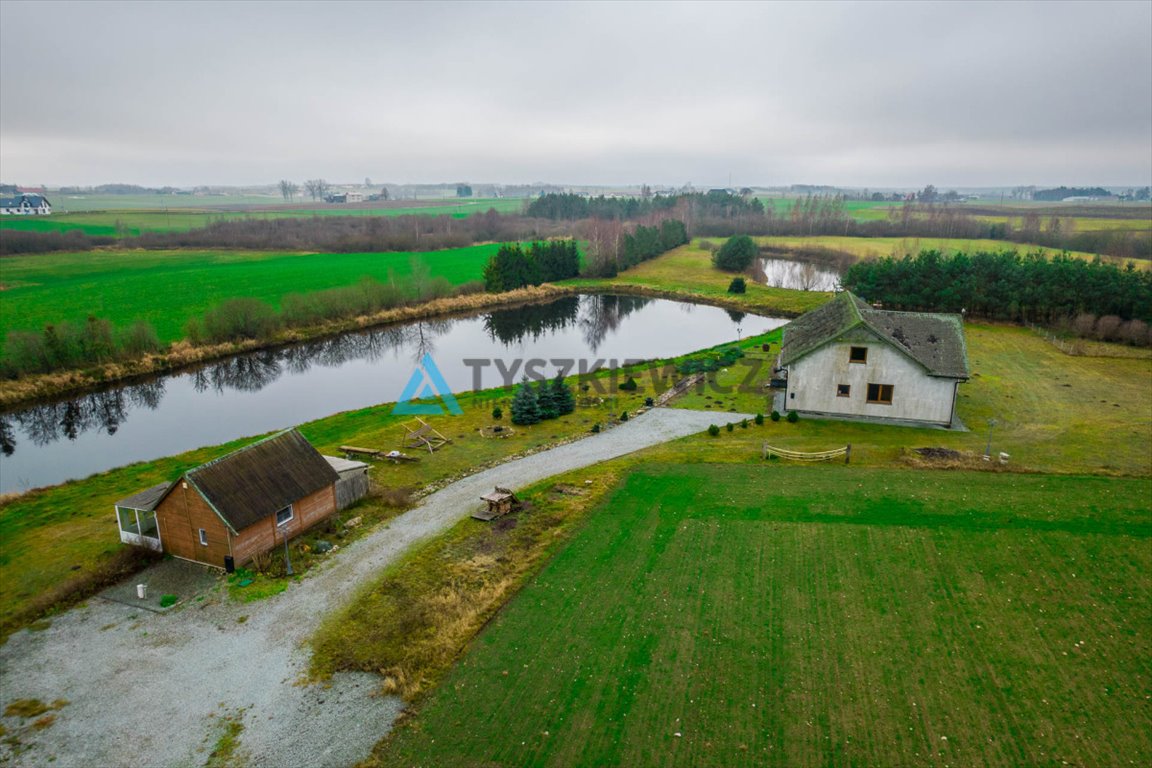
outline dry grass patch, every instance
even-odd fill
[[[383,690],[411,700],[430,687],[452,664],[483,625],[568,536],[590,506],[619,478],[614,472],[598,473],[594,485],[585,485],[586,471],[578,471],[520,493],[525,508],[489,523],[468,519],[411,553],[357,595],[345,609],[327,618],[313,637],[312,673],[321,678],[341,669],[377,672],[384,677]]]

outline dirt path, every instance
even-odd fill
[[[53,619],[48,630],[17,632],[0,650],[0,707],[20,698],[67,701],[49,727],[36,731],[15,717],[0,718],[9,735],[0,743],[0,763],[18,766],[202,766],[226,728],[226,717],[243,724],[240,751],[250,767],[348,766],[367,756],[372,746],[387,733],[401,705],[398,699],[373,695],[380,679],[370,674],[338,674],[329,686],[296,685],[307,668],[308,652],[303,644],[324,614],[342,604],[364,580],[396,560],[409,547],[448,528],[476,507],[479,496],[497,484],[519,488],[551,476],[704,430],[709,424],[745,418],[741,415],[658,408],[607,432],[471,475],[429,496],[417,507],[345,548],[338,556],[280,595],[248,606],[211,598],[165,615],[97,599]]]

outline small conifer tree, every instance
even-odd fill
[[[535,390],[525,378],[515,392],[510,408],[512,423],[519,425],[530,425],[540,422],[540,413]]]
[[[565,415],[573,413],[576,407],[573,393],[570,387],[566,385],[559,374],[552,381],[553,398],[559,415]]]
[[[536,395],[540,421],[556,418],[560,414],[555,397],[555,391],[551,384],[545,380],[541,380],[536,387]]]

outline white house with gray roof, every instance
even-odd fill
[[[961,316],[953,314],[898,312],[875,309],[849,292],[843,292],[824,305],[786,325],[777,366],[786,372],[784,410],[807,414],[881,419],[898,423],[953,427],[959,384],[970,378]]]
[[[0,215],[48,215],[52,212],[51,204],[44,195],[30,193],[23,193],[12,196],[0,196]]]

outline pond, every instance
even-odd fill
[[[458,392],[519,382],[526,360],[541,359],[540,374],[554,376],[556,360],[582,361],[584,370],[636,360],[670,357],[775,329],[787,321],[676,301],[606,295],[585,295],[476,315],[389,326],[281,348],[240,355],[140,383],[113,387],[69,399],[0,413],[0,492],[18,491],[62,482],[119,466],[288,427],[342,411],[400,400],[418,362],[429,354],[451,390]]]
[[[811,261],[795,261],[787,259],[769,258],[761,258],[754,263],[752,269],[753,278],[759,283],[771,287],[810,291],[834,291],[839,285],[840,275],[835,269],[819,265]]]

